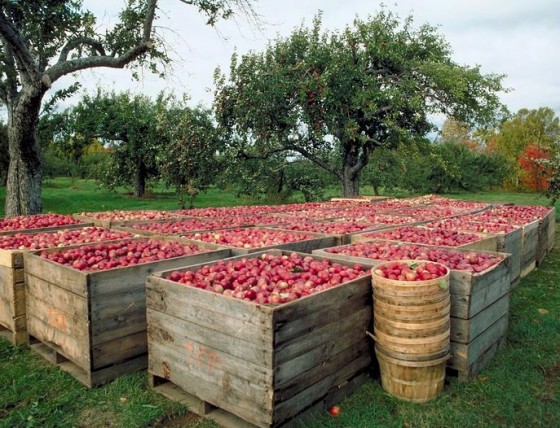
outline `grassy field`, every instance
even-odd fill
[[[400,402],[382,391],[378,375],[340,405],[343,411],[337,419],[325,414],[301,426],[308,427],[462,427],[500,426],[515,427],[560,427],[560,234],[557,233],[557,245],[537,270],[522,280],[511,296],[510,319],[507,342],[487,368],[468,384],[459,383],[453,375],[448,376],[444,391],[436,400],[423,405]],[[149,390],[145,372],[124,376],[103,387],[87,390],[71,377],[46,363],[23,347],[14,347],[0,339],[0,427],[188,427],[209,428],[217,425],[193,416],[186,408],[165,399]],[[92,183],[59,180],[44,188],[45,210],[59,212],[99,211],[109,209],[159,208],[174,209],[176,205],[173,195],[159,195],[141,200],[120,194],[96,193]],[[466,199],[514,202],[522,204],[546,204],[546,199],[534,195],[506,193],[486,193],[448,196]],[[231,205],[245,202],[214,190],[200,198],[196,205]]]

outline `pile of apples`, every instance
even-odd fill
[[[324,251],[334,254],[338,254],[375,260],[391,261],[398,260],[423,260],[440,263],[451,269],[479,273],[499,263],[503,260],[503,256],[484,252],[466,251],[465,252],[448,249],[438,248],[430,248],[412,244],[397,244],[386,242],[362,242],[344,246],[329,248]]]
[[[413,262],[409,263],[399,262],[392,262],[377,266],[373,271],[372,269],[373,278],[378,277],[401,281],[427,281],[443,277],[448,274],[448,269],[441,264],[429,262]]]
[[[481,239],[478,235],[437,228],[438,229],[430,229],[421,227],[406,226],[394,229],[391,229],[368,233],[363,235],[367,239],[382,239],[431,245],[455,247],[474,242]]]
[[[71,215],[65,215],[49,213],[50,214],[40,214],[28,216],[19,216],[7,218],[0,221],[0,231],[23,230],[70,225],[81,223]]]
[[[247,249],[260,248],[289,243],[312,239],[316,239],[318,237],[304,233],[277,230],[260,228],[237,228],[235,229],[223,230],[211,232],[203,232],[183,235],[184,238],[222,245],[224,245]]]
[[[134,224],[131,227],[135,229],[169,235],[173,235],[182,234],[186,232],[206,230],[219,229],[231,227],[237,227],[245,225],[249,225],[248,218],[242,219],[239,217],[226,217],[224,218],[214,218],[202,219],[196,218],[173,221]]]
[[[468,220],[462,217],[454,217],[456,218],[445,219],[427,223],[425,226],[429,228],[439,228],[453,230],[459,230],[485,233],[506,234],[518,229],[518,227],[510,224],[488,223],[477,222]]]
[[[213,264],[204,266],[194,271],[173,271],[165,278],[185,285],[199,288],[254,303],[275,305],[290,302],[302,297],[313,294],[355,279],[368,274],[360,264],[349,267],[326,260],[317,260],[310,256],[304,256],[294,253],[287,255],[279,256],[265,253],[255,258],[245,258],[234,260],[221,260]]]
[[[364,230],[371,229],[376,226],[366,223],[343,221],[324,222],[300,221],[292,223],[280,225],[278,227],[283,229],[318,233],[339,235],[362,231]]]
[[[401,216],[388,214],[384,214],[362,215],[358,214],[354,216],[345,216],[341,218],[341,220],[348,221],[360,221],[366,223],[378,225],[402,225],[411,224],[419,221],[413,217]]]
[[[131,237],[131,233],[115,231],[109,229],[97,227],[85,227],[76,229],[66,229],[50,232],[44,232],[32,234],[28,234],[18,233],[14,235],[10,235],[0,236],[0,248],[12,250],[36,250],[48,248],[68,246],[70,245],[109,240],[116,240]]]
[[[155,220],[172,218],[176,215],[168,211],[152,210],[136,210],[132,211],[114,210],[113,211],[97,212],[89,213],[91,212],[82,212],[80,215],[88,218],[92,218],[100,220],[117,221],[142,220]]]
[[[41,252],[40,256],[57,263],[83,271],[97,271],[129,266],[195,254],[202,252],[196,245],[169,241],[163,241],[152,239],[133,239],[110,243],[100,243],[93,245],[89,245],[53,252]]]
[[[537,206],[499,206],[487,211],[468,216],[468,219],[473,221],[484,222],[522,226],[537,220],[540,220],[550,213],[551,209],[550,207]]]

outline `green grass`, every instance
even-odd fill
[[[511,296],[510,321],[507,343],[481,373],[468,384],[459,383],[456,377],[449,376],[443,392],[436,400],[422,405],[403,402],[391,397],[382,390],[377,376],[341,404],[343,414],[335,419],[326,413],[302,425],[309,428],[330,427],[470,427],[493,426],[521,427],[560,426],[560,248],[559,233],[556,246],[537,270],[522,280]],[[217,427],[214,423],[189,417],[185,408],[148,390],[146,372],[124,376],[104,386],[89,391],[70,376],[49,365],[24,347],[13,347],[0,338],[0,427],[195,427],[202,428]],[[115,209],[175,209],[177,205],[173,195],[160,193],[150,198],[138,199],[118,193],[96,192],[93,182],[58,179],[44,187],[45,210],[66,213]],[[455,194],[448,197],[477,200],[513,202],[521,204],[546,204],[546,200],[538,195],[494,192],[477,194]],[[240,204],[246,202],[213,188],[197,200],[196,206]]]

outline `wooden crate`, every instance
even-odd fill
[[[296,235],[301,235],[303,234],[313,236],[313,238],[300,241],[293,242],[266,247],[252,248],[243,248],[219,244],[220,248],[230,249],[233,255],[246,255],[258,252],[267,251],[274,249],[300,252],[310,254],[314,250],[320,248],[326,248],[336,245],[335,236],[309,232],[287,231]],[[261,229],[275,231],[279,231],[280,229],[269,227],[255,227],[255,229]],[[205,243],[205,241],[199,241],[192,238],[187,238],[193,242]],[[188,232],[192,234],[196,232]]]
[[[520,272],[520,277],[522,278],[529,274],[536,266],[538,235],[539,221],[537,220],[527,224],[522,227],[522,250]]]
[[[171,269],[202,262],[220,259],[230,255],[229,250],[211,250],[204,253],[103,271],[87,272],[76,270],[40,257],[38,252],[24,254],[25,264],[27,327],[32,348],[57,364],[63,362],[73,376],[88,387],[99,385],[129,371],[145,368],[147,364],[145,278],[156,270]]]
[[[26,324],[24,266],[23,253],[28,250],[8,250],[0,248],[0,336],[6,338],[14,345],[22,345],[28,343]],[[68,229],[77,229],[83,227],[88,227],[92,224],[68,225],[68,227],[58,227],[34,229],[29,229],[18,231],[12,233],[33,234]]]
[[[371,328],[373,312],[370,275],[346,283],[283,305],[273,306],[255,304],[166,280],[163,272],[147,277],[147,304],[149,361],[148,370],[150,381],[157,391],[163,392],[179,388],[182,397],[195,396],[198,403],[193,410],[203,414],[215,407],[252,425],[262,427],[280,426],[301,416],[305,412],[325,408],[365,382],[372,362],[371,344],[364,332]],[[272,249],[266,253],[280,255],[290,253]],[[262,251],[245,257],[260,257]],[[195,270],[200,266],[192,266],[181,270]],[[228,423],[224,426],[239,426]]]
[[[489,234],[473,232],[461,232],[463,233],[467,233],[479,236],[479,240],[469,243],[454,247],[441,246],[441,247],[451,249],[467,249],[475,251],[495,252],[498,248],[498,237],[494,234]],[[354,243],[367,241],[382,240],[387,242],[402,243],[412,243],[407,241],[400,241],[364,236],[372,232],[364,232],[351,235],[350,239],[350,243]],[[405,227],[413,226],[418,227],[416,223],[415,225],[405,225]],[[395,229],[402,226],[392,227],[391,228]],[[419,243],[413,243],[414,244],[423,245]]]

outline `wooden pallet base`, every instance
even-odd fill
[[[5,339],[9,341],[13,346],[19,345],[23,345],[28,343],[28,334],[26,330],[13,331],[9,328],[1,324],[0,325],[0,337]]]
[[[77,365],[68,359],[54,348],[32,336],[29,336],[29,345],[31,350],[35,352],[49,362],[57,366],[62,370],[68,373],[87,387],[92,388],[103,384],[113,380],[121,374],[142,370],[147,368],[147,355],[139,356],[123,362],[93,371],[87,371]]]
[[[173,401],[186,405],[190,411],[198,415],[214,421],[224,428],[256,428],[257,426],[246,421],[233,414],[211,404],[193,395],[186,392],[169,380],[148,373],[148,383],[153,390]],[[364,384],[370,379],[369,373],[365,372],[359,374],[344,384],[332,389],[325,398],[316,403],[295,418],[278,426],[285,428],[300,426],[301,422],[311,418],[315,415],[324,410],[329,408],[334,404],[342,401],[348,396]]]

